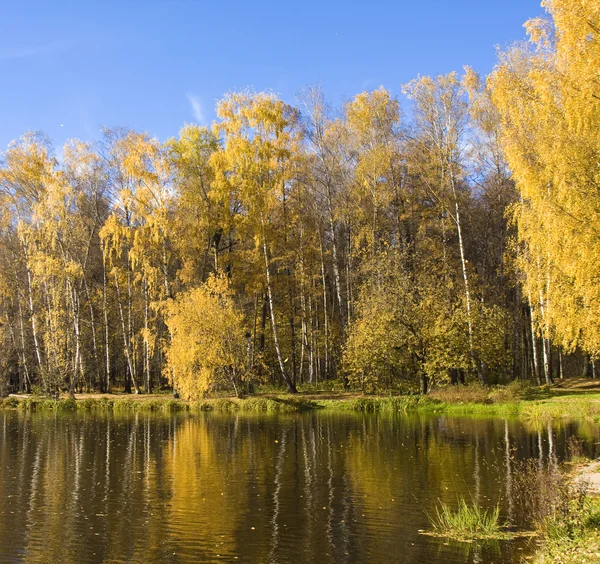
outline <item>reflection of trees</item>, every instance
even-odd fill
[[[44,414],[11,413],[2,415],[5,424],[0,451],[0,561],[11,560],[4,557],[4,550],[18,550],[27,562],[67,562],[115,560],[152,561],[170,561],[161,549],[165,519],[160,503],[155,503],[156,493],[160,488],[160,443],[168,423],[152,420],[147,416],[139,416],[134,419],[81,416],[76,417]],[[154,468],[155,472],[144,472],[144,468]]]
[[[286,416],[216,415],[166,417],[148,414],[117,416],[85,415],[69,416],[7,412],[0,414],[0,561],[57,562],[97,561],[118,562],[184,562],[221,557],[228,561],[275,562],[288,560],[328,562],[389,561],[390,555],[401,555],[405,561],[453,560],[457,549],[418,535],[418,529],[428,527],[426,511],[431,512],[438,500],[454,505],[461,494],[487,506],[501,501],[506,516],[518,518],[521,508],[512,498],[519,471],[518,459],[531,458],[543,468],[564,458],[568,436],[580,431],[585,438],[599,431],[571,424],[526,426],[516,421],[422,416],[409,417],[326,413]]]
[[[260,444],[250,444],[247,431],[236,417],[214,419],[207,417],[201,423],[193,419],[186,419],[181,422],[165,455],[164,468],[170,479],[169,514],[166,521],[171,525],[172,541],[176,546],[185,547],[179,556],[190,558],[195,554],[215,551],[223,556],[240,556],[241,547],[236,546],[236,540],[243,529],[249,530],[251,526],[250,512],[252,496],[265,494],[257,490],[252,478],[260,461],[257,457],[257,452],[262,450]]]

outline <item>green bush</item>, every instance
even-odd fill
[[[13,397],[8,397],[3,400],[1,405],[3,408],[7,408],[11,409],[16,408],[18,407],[19,401],[17,398]]]

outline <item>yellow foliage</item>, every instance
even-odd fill
[[[526,25],[533,47],[517,46],[504,53],[489,79],[493,100],[501,115],[503,128],[502,144],[521,196],[521,202],[513,208],[513,217],[518,228],[519,250],[518,265],[524,274],[523,282],[535,312],[537,326],[542,333],[572,351],[579,346],[594,356],[600,355],[600,317],[598,310],[600,283],[597,273],[597,263],[600,257],[600,235],[597,228],[600,218],[600,171],[597,166],[600,159],[600,94],[598,87],[600,76],[600,4],[583,0],[548,0],[543,3],[553,20],[533,20]]]
[[[172,379],[174,387],[187,399],[198,399],[210,391],[220,387],[233,388],[237,394],[240,381],[244,376],[246,364],[246,343],[243,318],[235,303],[234,296],[226,277],[212,274],[204,285],[181,294],[167,305],[167,323],[173,337],[167,352],[168,364],[167,371]]]
[[[179,275],[183,283],[188,284],[193,280],[204,280],[210,263],[217,261],[213,258],[218,255],[218,242],[227,213],[224,201],[213,188],[214,175],[209,163],[211,156],[220,147],[217,138],[208,128],[187,124],[179,133],[179,137],[169,140],[166,144],[167,157],[174,180],[173,186],[175,193],[175,208],[172,216],[173,242],[181,258],[182,264]],[[211,250],[213,257],[212,262],[209,257]]]
[[[356,162],[354,170],[354,183],[352,187],[351,212],[357,223],[356,228],[355,246],[365,245],[371,255],[381,246],[386,244],[381,234],[388,231],[386,223],[389,216],[389,206],[398,193],[397,178],[401,167],[398,147],[399,103],[382,87],[377,90],[358,94],[345,108],[348,148]]]
[[[262,224],[262,228],[280,206],[285,183],[291,180],[299,151],[299,131],[295,126],[298,119],[298,111],[269,93],[247,93],[231,93],[218,103],[217,113],[221,121],[214,125],[214,134],[224,136],[223,149],[212,154],[210,163],[215,175],[214,188],[226,202],[239,202],[247,213],[239,215],[239,219],[246,218],[251,225]]]
[[[433,271],[432,264],[425,262],[411,273],[403,265],[406,257],[389,255],[378,257],[379,270],[362,288],[357,307],[357,314],[350,327],[343,358],[343,365],[351,383],[369,392],[402,380],[415,380],[424,374],[434,381],[447,378],[448,370],[452,368],[468,371],[471,367],[467,312],[462,298],[449,298],[448,290]],[[477,359],[491,369],[506,363],[504,342],[506,322],[502,311],[498,308],[476,303],[471,311],[474,353]]]

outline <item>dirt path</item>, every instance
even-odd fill
[[[578,469],[576,472],[575,482],[578,482],[587,484],[591,493],[600,494],[600,460],[595,460]]]

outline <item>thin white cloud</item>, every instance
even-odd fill
[[[372,88],[375,83],[375,82],[374,78],[370,77],[362,81],[361,86],[362,89],[365,90]]]
[[[0,60],[26,59],[41,56],[55,52],[64,50],[74,45],[74,41],[57,40],[41,45],[35,45],[16,47],[0,48]]]
[[[196,121],[200,124],[205,124],[205,116],[203,108],[202,102],[199,96],[192,94],[186,94],[186,95],[189,102],[191,106],[192,113]]]

